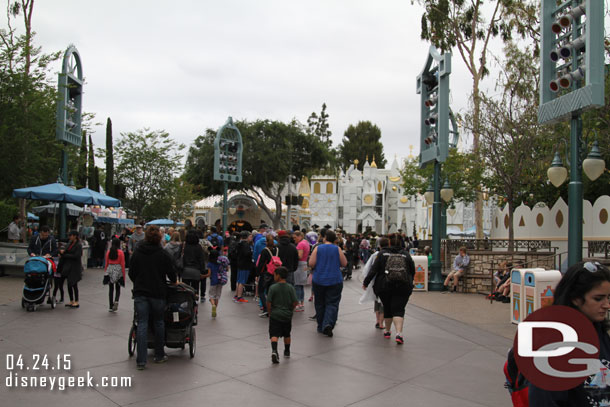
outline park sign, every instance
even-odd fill
[[[56,114],[56,140],[61,142],[80,146],[82,138],[81,129],[82,100],[83,86],[83,76],[81,58],[75,46],[70,45],[65,52],[63,59],[62,69],[58,79],[58,98]]]
[[[420,127],[420,166],[424,167],[427,163],[435,161],[443,162],[447,159],[449,150],[449,77],[451,70],[451,53],[440,54],[435,47],[431,45],[423,70],[416,80],[416,91],[420,96],[420,110],[421,114]]]
[[[571,118],[575,114],[591,108],[604,106],[604,2],[600,0],[572,0],[564,1],[560,4],[555,0],[542,0],[541,19],[542,34],[541,39],[541,69],[540,102],[538,118],[540,123],[552,123]]]
[[[242,153],[243,147],[241,134],[239,130],[233,123],[232,117],[229,117],[227,121],[217,132],[214,142],[214,180],[228,182],[242,182]]]

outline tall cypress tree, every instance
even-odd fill
[[[99,168],[95,166],[92,171],[93,173],[93,186],[90,186],[90,190],[91,189],[97,192],[100,192],[99,173]]]
[[[105,191],[107,195],[113,196],[115,195],[114,180],[114,173],[113,150],[112,127],[112,123],[110,118],[108,118],[106,128],[106,168]]]
[[[88,166],[88,188],[90,189],[94,189],[93,187],[95,184],[95,169],[94,150],[91,135],[89,134],[89,143]]]
[[[86,133],[83,131],[82,139],[78,161],[76,183],[78,188],[82,188],[86,187],[87,183],[87,154],[88,156],[87,147],[87,140]]]

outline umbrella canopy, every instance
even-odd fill
[[[28,220],[37,221],[39,220],[39,217],[29,212],[27,212],[27,218]]]
[[[86,188],[82,188],[76,191],[82,192],[91,196],[96,199],[99,205],[109,206],[114,207],[120,207],[122,202],[118,199],[111,197],[90,189]]]
[[[59,206],[56,204],[49,204],[32,208],[33,213],[54,215],[59,213]],[[84,209],[73,204],[66,204],[66,207],[68,216],[80,216],[82,212],[90,213],[90,211],[85,211]]]
[[[183,223],[174,221],[170,219],[158,219],[147,223],[146,225],[150,225],[167,226],[171,226],[175,225],[177,226],[181,226],[185,225]]]
[[[42,200],[66,203],[93,204],[98,204],[94,197],[86,193],[77,191],[60,183],[54,183],[45,185],[25,188],[13,189],[13,197],[37,200]]]

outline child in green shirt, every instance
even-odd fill
[[[278,344],[278,337],[284,337],[284,355],[286,358],[290,357],[291,331],[291,322],[294,309],[298,303],[294,287],[286,282],[288,271],[286,267],[279,267],[275,270],[274,277],[275,283],[269,289],[267,296],[267,310],[269,310],[269,333],[272,349],[272,363],[279,363]]]

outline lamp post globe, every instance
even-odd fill
[[[557,188],[562,185],[567,178],[568,173],[566,168],[564,167],[558,152],[556,152],[551,167],[547,171],[547,175],[550,182]]]
[[[599,150],[598,143],[599,142],[595,141],[589,154],[583,162],[583,171],[591,181],[594,181],[602,175],[605,169],[605,161],[603,160]]]
[[[448,202],[453,198],[454,192],[449,183],[446,179],[443,187],[440,192],[443,201]]]

